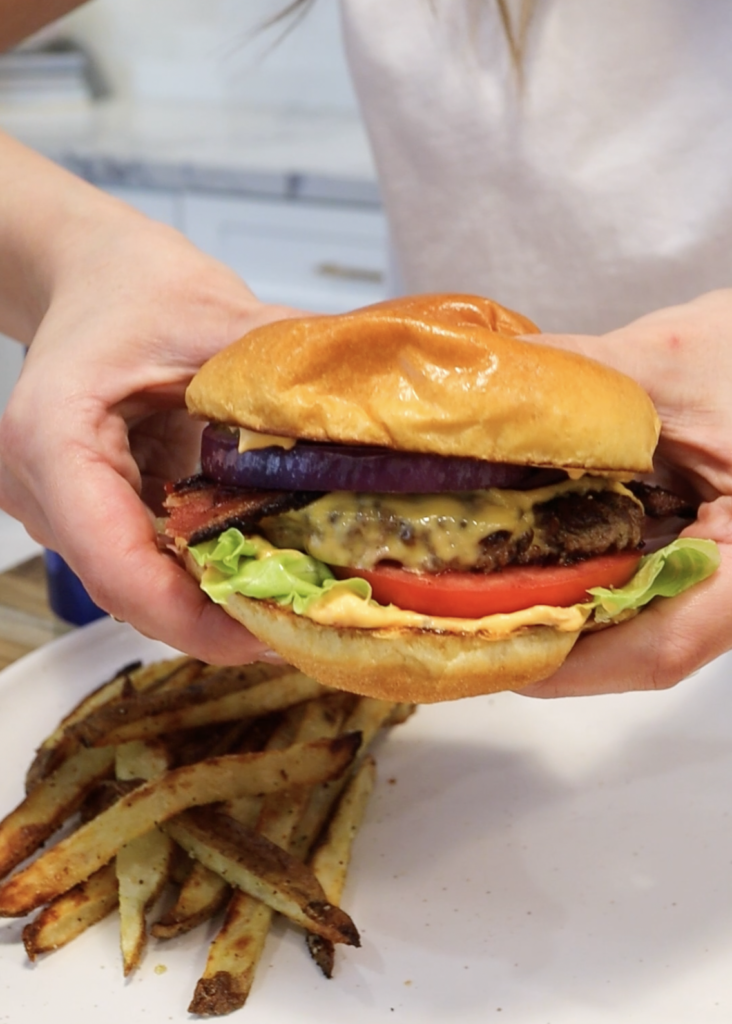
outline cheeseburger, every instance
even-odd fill
[[[674,496],[636,481],[650,472],[660,424],[650,398],[632,379],[582,356],[520,338],[538,331],[531,321],[485,298],[436,294],[386,302],[342,315],[284,320],[255,329],[207,362],[187,388],[188,411],[208,421],[203,434],[200,475],[168,486],[166,532],[169,541],[211,598],[292,664],[328,685],[393,700],[431,702],[526,686],[558,670],[583,631],[620,622],[658,595],[674,595],[713,572],[717,553],[710,541],[681,540],[645,556],[643,532],[648,515],[675,517],[694,513]]]

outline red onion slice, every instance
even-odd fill
[[[201,467],[204,475],[223,484],[245,488],[326,491],[336,490],[381,493],[431,493],[468,491],[487,488],[524,489],[548,485],[566,477],[562,471],[488,462],[476,459],[394,451],[380,448],[298,442],[294,448],[268,447],[239,453],[237,432],[210,425],[202,433]]]

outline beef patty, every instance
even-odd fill
[[[470,571],[492,572],[511,564],[568,564],[595,555],[637,549],[642,543],[644,512],[639,501],[622,488],[602,484],[590,489],[575,488],[530,499],[528,495],[504,501],[493,492],[435,496],[409,496],[332,493],[303,508],[261,520],[259,528],[275,546],[305,551],[328,565],[368,569],[379,563],[392,562],[419,572]]]

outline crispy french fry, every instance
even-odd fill
[[[197,984],[189,1012],[204,1015],[225,1014],[243,1005],[248,996],[273,917],[272,909],[247,893],[237,890],[231,898],[223,925],[211,945],[205,969]],[[264,800],[257,827],[262,836],[286,849],[309,797],[307,788],[272,794]],[[301,742],[318,738],[337,735],[347,711],[354,704],[350,695],[339,693],[327,695],[306,705],[295,739]]]
[[[215,685],[217,677],[211,676],[196,687],[196,700],[191,700],[192,694],[181,691],[169,695],[165,693],[144,696],[125,706],[125,718],[114,721],[116,708],[103,709],[78,726],[79,741],[90,746],[115,744],[209,724],[263,715],[312,698],[323,692],[323,687],[315,681],[288,667],[286,672],[279,666],[256,666],[260,669],[268,669],[272,675],[253,685],[232,676],[223,678]],[[225,692],[217,696],[216,687]],[[275,669],[280,669],[280,675],[275,675]]]
[[[227,903],[231,895],[230,886],[221,876],[202,863],[196,861],[188,877],[182,886],[175,903],[150,929],[155,938],[167,939],[186,933],[212,917]],[[254,827],[260,812],[262,798],[257,796],[244,796],[228,803],[228,814],[246,827]]]
[[[355,755],[360,743],[359,734],[348,734],[329,740],[294,745],[286,750],[241,755],[231,754],[175,769],[137,788],[95,819],[89,822],[0,886],[0,916],[22,916],[80,882],[109,861],[124,844],[187,808],[248,794],[257,795],[299,785],[310,785],[338,776]]]
[[[344,791],[324,834],[310,860],[310,865],[329,901],[339,906],[350,861],[353,842],[362,822],[365,809],[374,787],[376,776],[376,765],[373,756],[366,755]]]
[[[158,897],[168,879],[173,859],[174,845],[171,839],[157,828],[153,829],[126,844],[117,853],[115,863],[119,897],[120,943],[125,977],[139,965],[147,939],[146,912]],[[170,757],[168,748],[159,740],[133,741],[116,748],[116,776],[122,781],[138,778],[147,780],[158,776],[169,767]]]
[[[285,849],[289,849],[296,828],[310,800],[311,789],[301,787],[300,789],[272,793],[264,799],[256,830]],[[307,703],[295,737],[296,742],[310,742],[320,739],[336,738],[342,726],[351,695],[331,694]]]
[[[345,774],[315,788],[300,821],[290,849],[295,855],[305,859],[329,817],[335,804],[348,781],[348,775]],[[361,759],[380,729],[388,720],[394,709],[394,704],[372,698],[360,698],[343,726],[345,732],[358,731],[363,738],[359,753]]]
[[[331,941],[313,933],[306,933],[305,939],[307,948],[312,959],[327,979],[332,978],[335,966],[335,946]]]
[[[151,691],[132,693],[126,699],[102,706],[75,724],[76,735],[85,746],[102,745],[101,741],[109,734],[115,735],[114,743],[142,737],[117,735],[124,726],[131,726],[142,718],[149,719],[161,714],[172,715],[181,709],[202,704],[237,691],[246,689],[255,684],[285,673],[284,666],[250,665],[252,666],[224,668],[214,672],[199,672],[196,677],[183,684],[172,687],[157,687]]]
[[[187,811],[162,826],[179,844],[238,888],[261,900],[296,923],[335,941],[359,946],[358,933],[352,921],[345,912],[329,904],[315,876],[307,866],[256,832],[245,828],[225,815],[208,807]]]
[[[83,698],[69,714],[65,716],[53,732],[40,745],[26,775],[26,792],[30,791],[78,749],[80,745],[75,729],[83,720],[106,705],[118,701],[127,693],[143,692],[179,678],[190,680],[202,671],[202,663],[186,657],[180,657],[143,666],[136,662],[124,667],[111,679]]]
[[[23,931],[23,940],[28,957],[33,961],[39,955],[62,947],[109,914],[118,903],[117,881],[113,863],[102,868],[88,879],[48,904],[33,921],[26,925]]]
[[[197,862],[193,862],[193,868],[182,886],[174,905],[151,926],[151,934],[159,939],[170,939],[189,932],[214,916],[225,906],[230,897],[231,891],[229,885],[214,872]]]
[[[189,1008],[191,1013],[217,1016],[244,1005],[275,913],[281,913],[304,929],[311,954],[327,977],[332,974],[336,943],[360,944],[355,924],[339,905],[353,842],[374,778],[374,759],[363,754],[381,728],[405,722],[415,706],[389,703],[329,690],[288,666],[260,665],[221,669],[182,657],[145,666],[127,665],[80,702],[42,743],[27,774],[28,797],[0,825],[0,870],[16,867],[75,811],[80,810],[78,829],[0,885],[0,916],[19,916],[47,904],[22,933],[30,960],[68,942],[119,905],[122,958],[126,976],[139,964],[148,932],[162,939],[184,933],[228,904],[223,924],[212,944]],[[179,889],[174,905],[149,929],[148,910],[168,881]]]
[[[115,803],[123,796],[129,793],[139,785],[139,779],[122,782],[113,778],[106,778],[97,783],[85,797],[79,809],[79,823],[82,824],[96,817]]]
[[[120,918],[120,943],[125,977],[139,965],[147,939],[146,912],[160,894],[168,878],[173,854],[173,844],[171,838],[157,829],[153,829],[122,847],[116,855],[116,872],[118,883]]]
[[[81,750],[60,765],[53,773],[34,788],[18,806],[0,824],[0,878],[4,877],[16,866],[38,849],[81,805],[85,797],[102,779],[111,774],[114,762],[114,749]]]
[[[216,914],[229,900],[231,893],[228,883],[220,876],[200,862],[196,862],[186,882],[182,885],[175,904],[151,927],[152,934],[161,939],[168,939],[191,930]],[[281,718],[268,737],[267,730],[251,729],[243,739],[243,745],[252,749],[262,749],[262,743],[267,750],[282,750],[294,742],[297,720],[300,716],[299,707],[293,707]],[[225,804],[228,815],[247,827],[255,827],[264,798],[257,796],[243,796]]]
[[[115,759],[115,775],[117,780],[122,782],[134,780],[150,780],[161,774],[170,768],[171,759],[169,749],[166,744],[158,740],[132,741],[116,748]]]
[[[236,892],[230,904],[223,924],[215,941],[217,945],[215,957],[210,956],[205,972],[197,982],[188,1011],[193,1014],[207,1016],[227,1014],[243,1006],[250,992],[256,968],[261,956],[274,912],[268,905],[241,892]]]
[[[350,861],[353,842],[363,819],[366,805],[375,785],[376,773],[375,761],[371,755],[366,755],[351,778],[340,799],[324,834],[310,860],[310,865],[330,902],[339,907]],[[306,937],[309,952],[325,976],[331,978],[334,966],[335,948],[330,939],[308,933]]]

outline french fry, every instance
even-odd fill
[[[196,861],[188,877],[182,886],[175,903],[151,928],[152,935],[160,939],[167,939],[186,933],[212,917],[225,906],[231,896],[230,886],[222,877],[203,863]],[[245,796],[229,802],[229,814],[233,819],[246,827],[255,827],[262,803],[262,797]]]
[[[140,784],[138,779],[123,782],[113,778],[106,778],[95,784],[91,791],[86,795],[79,810],[79,823],[82,824],[96,817],[134,789]]]
[[[115,756],[113,748],[80,751],[60,765],[53,773],[34,788],[26,797],[0,824],[0,878],[4,877],[15,867],[39,848],[81,805],[86,795],[103,779],[111,774]]]
[[[120,941],[124,973],[127,977],[139,964],[147,939],[146,913],[161,893],[168,879],[173,860],[174,844],[170,838],[156,827],[127,843],[116,853],[115,866],[119,897]],[[156,778],[170,766],[170,752],[160,740],[130,742],[117,748],[116,759],[116,776],[121,781]]]
[[[345,912],[329,904],[317,879],[307,866],[253,830],[246,829],[229,817],[209,808],[199,808],[185,812],[164,824],[163,828],[185,849],[238,888],[261,900],[296,923],[334,941],[358,946],[360,940],[354,924]]]
[[[26,792],[30,791],[78,749],[80,745],[75,729],[83,720],[103,707],[119,700],[126,694],[146,691],[175,680],[184,679],[190,681],[203,670],[203,664],[185,656],[142,666],[137,662],[124,667],[112,679],[98,687],[79,702],[71,712],[65,716],[56,728],[40,745],[26,775]]]
[[[348,781],[348,775],[344,774],[316,787],[312,793],[292,841],[291,850],[298,857],[305,859],[329,817],[335,804]],[[345,734],[355,730],[361,734],[362,741],[358,756],[362,758],[381,727],[385,725],[393,711],[395,705],[389,702],[365,697],[360,698],[344,724]]]
[[[121,782],[136,780],[150,780],[161,774],[170,768],[171,761],[170,750],[166,744],[158,740],[134,741],[123,744],[116,748],[115,757],[115,775],[117,780]]]
[[[237,893],[229,908],[224,922],[217,938],[221,939],[215,960],[198,981],[188,1009],[189,1013],[204,1016],[228,1014],[244,1005],[253,983],[255,970],[260,959],[271,923],[273,912],[269,906],[242,893]]]
[[[98,871],[87,880],[51,902],[23,929],[23,941],[28,957],[33,961],[40,955],[62,947],[109,914],[117,906],[118,898],[117,882],[114,865],[110,863]]]
[[[199,685],[194,683],[195,694],[183,691],[145,696],[124,705],[124,722],[118,715],[116,706],[101,710],[80,724],[76,730],[79,741],[88,746],[116,744],[213,723],[259,716],[302,702],[322,693],[324,688],[320,684],[296,671],[278,666],[256,666],[270,671],[271,675],[251,686],[244,677],[237,678],[235,674],[209,677]],[[217,695],[217,688],[223,692]]]
[[[175,904],[157,921],[151,927],[151,934],[159,939],[170,939],[189,932],[214,916],[227,904],[231,893],[229,885],[214,872],[197,862],[193,862],[193,868],[182,886]]]
[[[187,880],[181,888],[175,903],[152,927],[151,931],[157,938],[168,939],[191,930],[215,915],[229,900],[231,893],[228,883],[220,876],[200,862],[196,862]],[[298,706],[290,709],[285,715],[280,717],[276,727],[267,736],[267,730],[252,727],[243,738],[242,748],[250,750],[282,750],[293,743],[299,710]],[[243,796],[226,804],[226,812],[245,827],[253,827],[256,823],[263,801],[262,797]]]
[[[188,808],[245,795],[257,795],[299,785],[311,785],[338,776],[355,755],[360,743],[359,734],[348,734],[330,740],[294,745],[286,750],[218,757],[175,769],[137,788],[95,819],[86,823],[30,865],[0,885],[0,916],[22,916],[82,881],[110,860],[124,844]]]
[[[236,891],[230,901],[224,923],[210,947],[205,969],[196,987],[188,1012],[204,1015],[228,1013],[244,1004],[249,994],[257,965],[262,953],[273,915],[272,909],[245,892]],[[271,794],[264,801],[256,828],[263,837],[287,849],[298,821],[309,799],[309,791],[302,788],[296,791]],[[349,694],[331,694],[307,704],[295,738],[300,742],[337,735],[348,709],[354,703]]]
[[[350,861],[353,842],[361,824],[367,803],[375,785],[376,775],[376,765],[372,755],[366,755],[345,789],[324,834],[310,860],[310,865],[328,900],[339,907]],[[330,978],[333,972],[335,951],[332,941],[326,938],[308,933],[306,937],[309,951],[325,976]]]
[[[173,854],[173,844],[171,838],[156,828],[122,846],[116,856],[116,873],[118,884],[120,919],[120,942],[124,973],[127,977],[139,964],[147,940],[146,912],[159,896],[168,878]]]
[[[310,865],[330,902],[340,905],[344,885],[350,861],[353,842],[362,822],[366,806],[373,790],[376,778],[376,764],[372,755],[366,755],[344,791],[337,805],[323,837],[310,858]]]
[[[30,960],[68,943],[119,905],[121,951],[125,976],[139,964],[149,932],[162,939],[182,934],[226,906],[225,918],[213,942],[190,1004],[189,1012],[206,1016],[228,1013],[246,1003],[274,915],[280,913],[304,929],[310,953],[328,978],[332,974],[336,943],[359,945],[358,931],[340,902],[354,838],[375,778],[374,759],[365,753],[380,729],[405,722],[415,708],[328,690],[287,665],[258,665],[221,669],[182,657],[148,665],[128,664],[76,705],[41,744],[27,773],[27,798],[0,823],[0,870],[13,871],[77,810],[77,829],[0,884],[0,916],[19,916],[44,907],[22,932]],[[147,917],[151,905],[169,882],[178,888],[174,905],[149,929]]]

